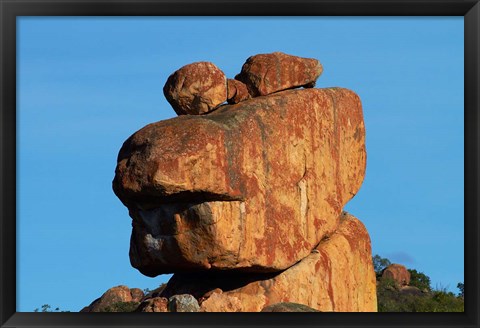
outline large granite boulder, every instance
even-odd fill
[[[279,272],[305,258],[320,241],[336,231],[343,206],[358,192],[364,177],[366,161],[365,132],[360,99],[354,92],[341,88],[289,90],[224,106],[206,115],[196,116],[182,116],[148,125],[127,139],[120,150],[113,186],[115,193],[128,208],[133,221],[130,254],[131,264],[145,275],[154,276],[163,273],[237,269],[253,272]]]

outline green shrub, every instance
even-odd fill
[[[373,256],[372,258],[375,274],[376,272],[377,277],[381,276],[382,271],[391,264],[390,260],[383,258],[377,254],[378,255]]]
[[[395,288],[395,284],[386,279],[382,279],[377,286],[377,293],[378,311],[381,312],[464,312],[464,302],[463,298],[455,296],[453,293],[443,290],[439,290],[423,293],[419,295],[403,293]]]
[[[412,286],[419,288],[421,290],[425,290],[430,291],[432,290],[430,284],[430,278],[423,273],[418,271],[414,269],[408,269],[409,272],[411,276],[409,285]]]
[[[71,312],[69,311],[61,311],[59,307],[58,307],[53,310],[51,310],[51,306],[49,304],[45,304],[41,306],[41,311],[37,308],[33,311],[35,312]]]
[[[100,312],[132,312],[136,310],[140,304],[139,302],[117,302],[113,304],[102,309],[101,310]]]
[[[457,284],[457,288],[458,288],[460,292],[459,291],[458,297],[464,298],[464,283],[459,283]]]

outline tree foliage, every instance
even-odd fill
[[[390,260],[386,259],[388,258],[383,258],[377,254],[378,255],[373,256],[372,258],[373,262],[374,270],[377,276],[380,276],[383,270],[391,264]]]
[[[140,304],[139,302],[117,302],[100,310],[100,312],[132,312],[136,310]]]
[[[34,312],[71,312],[69,311],[61,311],[59,307],[57,307],[53,310],[52,310],[50,305],[48,304],[44,304],[41,306],[41,310],[38,308],[34,309]]]
[[[381,277],[381,273],[384,268],[392,263],[387,259],[376,255],[373,258],[374,268],[377,274],[377,299],[379,312],[464,312],[463,288],[464,289],[463,283],[458,283],[457,288],[461,291],[458,295],[441,288],[434,290],[430,287],[431,282],[430,278],[425,274],[414,269],[408,269],[411,275],[409,286],[419,288],[417,289],[409,289],[400,287],[391,279]]]
[[[462,298],[457,297],[451,292],[438,291],[428,292],[418,295],[403,293],[397,290],[381,288],[377,289],[378,309],[379,312],[464,312],[464,302]]]
[[[462,282],[457,284],[457,288],[458,288],[460,292],[459,291],[458,297],[464,298],[464,283]]]
[[[420,290],[424,290],[431,291],[432,289],[430,285],[431,282],[429,277],[423,273],[418,271],[414,269],[408,269],[408,270],[410,274],[410,281],[409,285],[412,286],[419,288]]]

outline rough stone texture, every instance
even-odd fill
[[[129,138],[120,150],[113,187],[116,194],[128,208],[133,221],[130,255],[132,265],[148,276],[174,272],[187,272],[209,269],[239,269],[252,272],[271,272],[285,269],[307,256],[318,242],[335,231],[342,208],[357,192],[364,178],[366,160],[365,145],[365,132],[360,100],[354,92],[340,88],[290,90],[225,106],[209,114],[200,116],[182,116],[148,125]]]
[[[392,264],[385,268],[382,274],[382,279],[385,278],[391,279],[395,281],[398,285],[402,286],[409,285],[410,281],[410,273],[405,266],[398,264]]]
[[[245,84],[237,80],[231,79],[227,79],[227,88],[228,92],[227,101],[230,104],[235,104],[245,100],[249,99],[250,97],[247,87]]]
[[[162,283],[161,285],[153,290],[152,290],[145,296],[143,300],[147,299],[148,298],[158,297],[162,292],[166,286],[166,283]]]
[[[229,295],[225,297],[220,293],[213,293],[205,300],[201,303],[200,308],[200,312],[242,312],[243,307],[241,301],[237,297]]]
[[[206,293],[200,298],[198,299],[199,305],[203,305],[201,304],[208,299],[214,294],[220,294],[224,292],[219,288],[216,288]]]
[[[126,286],[120,285],[109,289],[99,298],[94,301],[88,306],[83,308],[80,312],[102,312],[106,308],[115,304],[119,302],[137,302],[136,299],[140,299],[143,297],[143,293],[140,289],[130,289]],[[137,291],[141,291],[141,297],[139,292]],[[132,297],[132,290],[134,295]]]
[[[280,302],[282,303],[278,303],[270,305],[261,310],[261,312],[321,312],[319,311],[311,308],[302,304],[295,303],[289,302]]]
[[[169,312],[199,312],[200,308],[197,301],[192,295],[185,294],[181,294],[179,295],[175,295],[169,298],[168,303],[168,308]]]
[[[359,220],[345,212],[341,216],[341,222],[336,232],[322,241],[312,253],[295,265],[280,273],[258,274],[229,274],[225,272],[220,273],[188,274],[176,274],[172,277],[163,293],[166,297],[180,293],[188,293],[198,298],[216,288],[220,288],[224,293],[214,293],[208,300],[203,302],[202,306],[206,309],[206,303],[215,295],[216,300],[208,303],[208,311],[214,312],[223,310],[223,304],[230,302],[234,304],[241,304],[239,308],[229,308],[230,311],[258,312],[270,305],[281,302],[290,302],[299,303],[323,312],[329,311],[344,312],[377,312],[376,281],[371,255],[371,248],[369,235],[364,226]]]
[[[131,288],[130,291],[132,297],[132,301],[135,302],[140,302],[143,298],[145,296],[143,291],[141,289],[137,288]]]
[[[154,297],[143,301],[137,309],[136,312],[169,312],[168,309],[168,301],[166,298],[160,297]]]
[[[317,79],[323,71],[322,66],[318,60],[311,58],[304,58],[285,54],[281,52],[276,52],[268,54],[260,54],[249,57],[242,67],[241,73],[234,78],[245,83],[252,97],[267,95],[275,92],[298,87],[313,87]]]
[[[212,111],[227,100],[227,86],[226,77],[220,69],[210,62],[197,62],[184,66],[176,71],[168,78],[163,90],[165,96],[175,111],[178,115],[189,114],[196,115],[206,113]]]

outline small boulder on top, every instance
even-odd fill
[[[297,57],[280,52],[276,52],[269,54],[260,54],[249,57],[242,67],[241,72],[234,78],[246,84],[249,92],[252,97],[267,95],[279,91],[300,87],[314,87],[317,79],[323,72],[323,68],[318,59]]]
[[[227,101],[230,104],[235,104],[245,100],[249,99],[250,97],[247,87],[245,84],[237,80],[233,79],[227,79],[227,88],[228,92]]]
[[[183,115],[187,114],[196,115],[207,113],[215,109],[227,100],[227,82],[225,74],[216,66],[212,63],[208,62],[196,62],[182,67],[169,76],[163,90],[165,97],[178,115]]]

